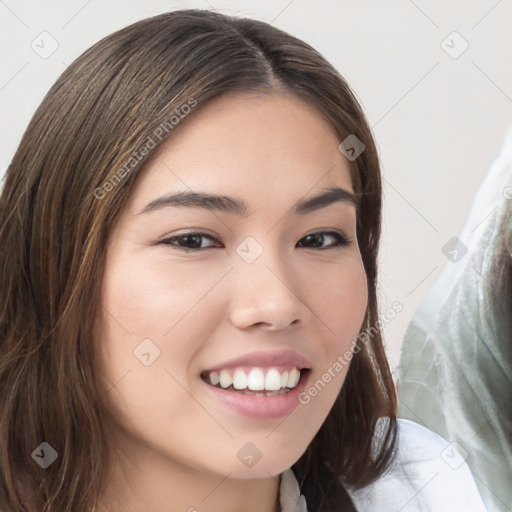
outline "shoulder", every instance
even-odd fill
[[[375,512],[383,510],[399,510],[403,512],[421,511],[426,512],[486,512],[472,475],[465,461],[467,454],[455,443],[448,443],[445,439],[417,423],[403,419],[398,419],[398,434],[396,454],[390,467],[376,482],[356,491],[348,490],[359,512]]]

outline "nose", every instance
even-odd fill
[[[257,260],[251,263],[242,260],[236,261],[235,268],[231,276],[234,281],[230,311],[231,322],[237,327],[241,329],[257,326],[266,330],[272,331],[306,324],[312,313],[302,292],[300,274],[287,264],[274,252],[266,248]]]

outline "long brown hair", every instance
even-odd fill
[[[139,21],[99,41],[73,62],[56,81],[31,119],[7,172],[0,202],[0,510],[25,511],[22,489],[33,489],[35,510],[46,512],[89,512],[103,493],[113,462],[110,434],[105,428],[105,413],[100,405],[101,391],[95,380],[96,357],[91,344],[100,312],[100,292],[109,230],[121,211],[134,180],[150,156],[173,133],[174,123],[168,120],[187,111],[183,106],[196,102],[195,108],[228,91],[289,92],[315,106],[335,129],[340,142],[353,133],[366,147],[359,157],[349,161],[354,191],[360,198],[357,214],[357,237],[367,277],[369,304],[361,330],[377,325],[378,309],[376,293],[377,259],[381,225],[381,178],[377,149],[363,112],[345,80],[320,54],[304,42],[263,22],[201,10],[179,10]],[[344,486],[359,488],[375,480],[391,462],[396,438],[396,394],[379,331],[366,343],[359,341],[343,387],[322,427],[293,468],[311,512],[317,510],[337,512],[351,505]],[[57,451],[57,459],[45,469],[36,464],[33,453],[44,441]],[[378,449],[372,444],[377,418],[389,416]]]

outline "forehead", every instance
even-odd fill
[[[338,149],[340,140],[333,128],[315,107],[292,95],[239,92],[226,94],[200,106],[177,126],[167,141],[160,146],[141,172],[134,185],[133,197],[138,206],[154,198],[155,193],[166,193],[172,191],[193,191],[200,190],[265,200],[269,205],[290,196],[301,198],[314,190],[336,185],[353,192],[348,162]]]

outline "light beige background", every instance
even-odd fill
[[[226,13],[253,17],[269,22],[305,40],[321,52],[333,63],[354,89],[369,119],[380,151],[385,182],[384,227],[381,257],[380,295],[383,313],[394,301],[400,301],[405,309],[383,328],[392,365],[396,368],[402,336],[414,310],[445,265],[453,265],[440,250],[462,227],[475,191],[498,153],[512,119],[512,2],[508,0],[450,1],[400,0],[344,1],[336,0],[222,1],[106,0],[28,1],[0,0],[0,138],[1,142],[0,175],[5,172],[25,128],[38,104],[61,72],[86,49],[102,37],[139,19],[177,8],[214,8]],[[32,47],[49,50],[53,42],[59,46],[49,57],[43,59]],[[470,45],[465,52],[453,59],[466,44]]]

